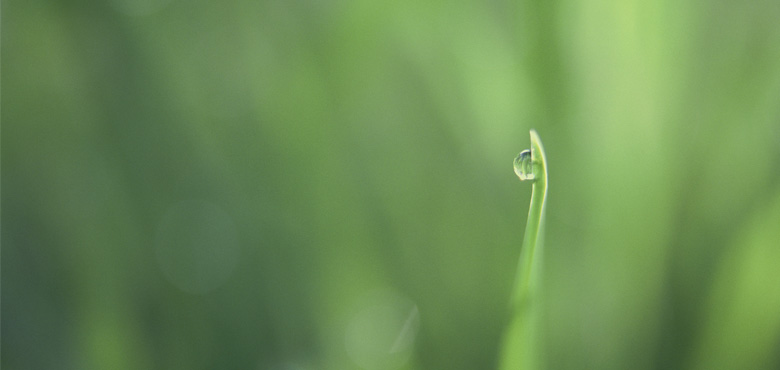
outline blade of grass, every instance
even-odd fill
[[[515,283],[512,291],[510,324],[506,333],[501,361],[501,370],[523,370],[540,368],[540,341],[538,337],[539,309],[538,290],[541,270],[544,218],[547,188],[547,163],[541,140],[535,130],[530,130],[531,149],[520,153],[514,162],[515,172],[522,181],[532,181],[532,192],[525,232]]]

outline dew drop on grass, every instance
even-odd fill
[[[531,180],[535,179],[533,171],[533,165],[531,151],[527,149],[521,152],[514,160],[514,170],[517,175],[521,181]]]

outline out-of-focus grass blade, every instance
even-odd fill
[[[780,338],[780,282],[777,278],[780,259],[780,192],[768,206],[757,213],[723,259],[714,283],[701,338],[693,352],[688,368],[694,369],[776,369],[780,362],[777,352]]]

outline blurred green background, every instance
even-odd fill
[[[516,153],[529,146],[528,129],[536,128],[545,144],[550,170],[544,266],[545,360],[549,369],[780,369],[780,3],[775,0],[749,1],[402,1],[7,0],[2,3],[2,369],[267,369],[271,370],[390,369],[496,369],[531,187],[517,180],[510,165]]]

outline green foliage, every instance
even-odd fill
[[[753,369],[777,369],[778,307],[775,300],[780,270],[771,267],[778,241],[770,228],[780,184],[780,11],[777,0],[735,1],[528,1],[78,0],[10,0],[2,3],[2,177],[2,300],[1,369],[258,369],[349,370],[395,363],[401,369],[498,369],[503,336],[515,315],[506,311],[517,269],[517,254],[531,190],[507,171],[507,162],[532,125],[542,133],[554,176],[545,225],[544,287],[532,294],[541,304],[539,349],[528,349],[549,369],[695,369],[724,364]]]

